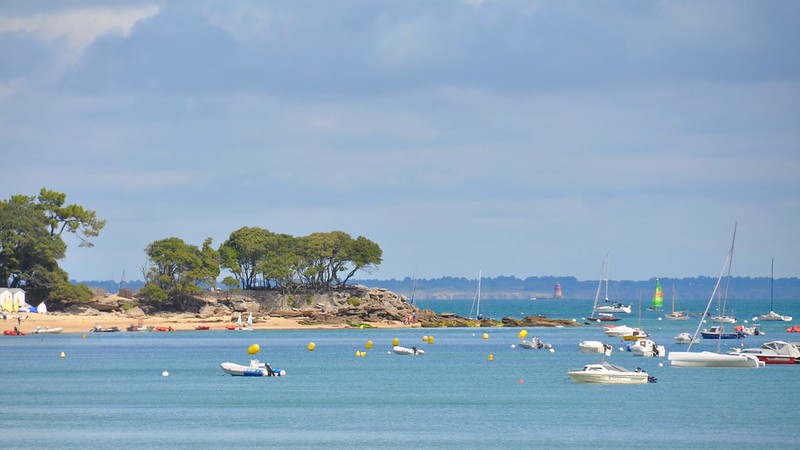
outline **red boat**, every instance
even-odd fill
[[[197,325],[199,326],[195,327],[195,330],[202,331],[210,330],[210,326],[206,325]]]
[[[5,330],[3,334],[5,335],[16,336],[23,336],[26,334],[25,333],[20,331],[14,330]]]
[[[159,326],[154,329],[157,331],[166,332],[170,332],[175,331],[171,326],[167,327],[161,326]]]
[[[729,354],[746,354],[753,355],[766,364],[800,364],[800,350],[794,344],[783,341],[773,341],[762,344],[760,347],[740,350],[736,349]]]

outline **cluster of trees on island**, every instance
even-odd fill
[[[244,227],[235,231],[216,249],[212,247],[212,239],[208,237],[200,247],[187,243],[176,236],[152,242],[144,248],[149,263],[141,269],[146,283],[139,291],[140,297],[157,302],[170,301],[181,307],[205,287],[216,287],[218,278],[223,268],[232,273],[220,282],[226,289],[278,289],[286,291],[322,291],[343,286],[359,271],[369,271],[382,263],[382,250],[376,243],[362,236],[354,238],[342,231],[320,232],[301,237],[275,233],[259,227]],[[66,205],[66,194],[42,188],[38,196],[15,195],[8,200],[0,200],[0,287],[22,287],[35,299],[44,300],[89,301],[93,294],[87,285],[70,283],[67,273],[58,266],[58,261],[65,257],[67,246],[63,238],[65,232],[78,238],[81,246],[90,247],[105,225],[105,221],[97,218],[96,212],[79,205]]]

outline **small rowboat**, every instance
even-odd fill
[[[200,331],[205,331],[210,330],[210,326],[206,325],[197,325],[199,326],[195,327],[195,330]]]

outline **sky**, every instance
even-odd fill
[[[11,1],[0,2],[0,154],[4,165],[0,198],[37,194],[42,187],[67,194],[67,201],[93,210],[108,222],[92,248],[80,248],[72,238],[61,266],[76,280],[142,279],[147,244],[173,236],[200,247],[207,236],[218,245],[244,225],[297,236],[337,230],[369,238],[384,250],[379,269],[356,277],[385,279],[495,276],[574,276],[581,280],[599,279],[607,253],[610,279],[645,280],[655,277],[717,276],[724,264],[734,227],[738,223],[733,273],[740,276],[769,276],[772,257],[777,278],[800,275],[800,1],[536,1],[530,0],[352,1]]]

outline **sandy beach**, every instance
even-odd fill
[[[58,313],[39,314],[35,313],[22,313],[20,325],[15,315],[8,315],[7,320],[0,320],[2,330],[13,330],[17,325],[23,333],[32,334],[36,327],[63,328],[63,333],[80,333],[89,332],[94,326],[109,327],[118,326],[122,332],[126,332],[126,328],[131,325],[161,327],[171,328],[175,331],[188,331],[193,330],[202,325],[208,326],[210,330],[227,331],[225,326],[235,324],[230,317],[214,317],[203,319],[187,314],[181,314],[150,316],[142,318],[133,318],[126,315],[111,313],[103,313],[96,315],[77,315]],[[345,324],[328,325],[322,324],[306,325],[300,324],[299,320],[259,315],[254,317],[253,329],[325,329],[348,328]],[[374,328],[409,328],[409,326],[399,322],[369,323]]]

